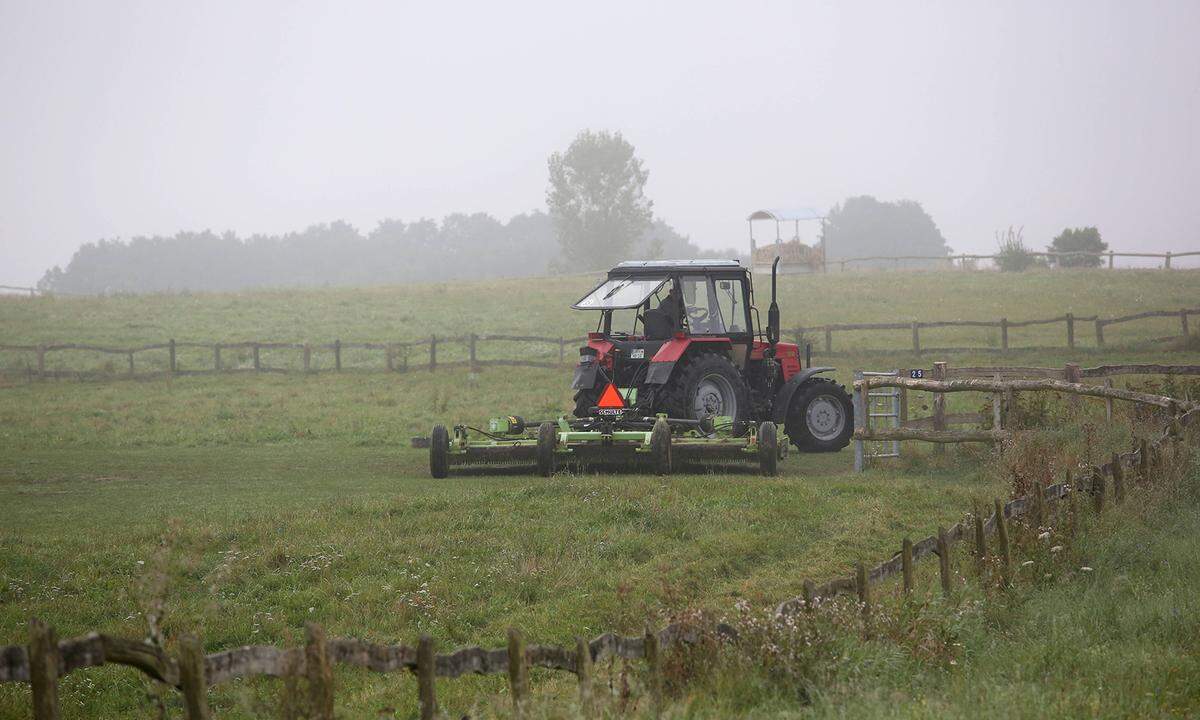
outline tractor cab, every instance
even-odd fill
[[[601,316],[588,340],[603,340],[630,361],[651,361],[665,345],[712,340],[729,344],[740,365],[746,362],[754,336],[752,321],[752,290],[749,272],[734,260],[688,260],[684,261],[645,261],[623,262],[609,272],[607,279],[573,305],[576,310],[600,310]]]

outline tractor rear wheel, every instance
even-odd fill
[[[791,441],[803,452],[835,452],[847,446],[853,433],[853,406],[851,397],[844,387],[827,378],[813,378],[797,388],[791,400],[786,417],[785,430]]]
[[[538,474],[543,477],[549,477],[555,472],[555,450],[557,442],[557,432],[554,423],[544,421],[539,428],[536,452]]]
[[[760,469],[764,476],[773,477],[777,475],[778,461],[780,457],[777,427],[774,422],[767,421],[762,423],[758,429],[757,438]]]
[[[431,431],[429,448],[430,452],[430,469],[432,477],[436,479],[442,479],[448,477],[448,455],[449,437],[447,429],[442,425],[435,425]]]
[[[748,388],[742,375],[728,358],[715,352],[704,352],[686,358],[677,365],[668,384],[664,389],[662,407],[671,418],[698,419],[726,416],[734,420],[744,419],[751,411]]]

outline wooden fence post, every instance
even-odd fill
[[[134,353],[129,351],[128,356],[128,375],[132,377],[135,373],[134,360]]]
[[[1187,309],[1181,309],[1180,313],[1181,333],[1182,337],[1186,340],[1190,334],[1189,329],[1189,322]]]
[[[581,710],[584,717],[589,717],[592,704],[592,659],[589,643],[582,637],[576,637],[576,671],[579,687],[579,698]]]
[[[663,687],[661,662],[659,641],[657,635],[652,628],[646,627],[644,642],[644,653],[648,674],[648,686],[654,717],[657,718],[661,715],[663,703],[662,698]]]
[[[950,597],[951,593],[951,573],[949,553],[949,545],[946,536],[945,528],[939,526],[937,537],[937,547],[939,558],[939,567],[942,591],[945,597]]]
[[[221,345],[218,343],[214,343],[213,348],[213,352],[214,372],[221,372]]]
[[[1064,367],[1064,381],[1070,383],[1078,384],[1082,381],[1080,366],[1076,363],[1067,363]],[[1071,393],[1069,400],[1069,406],[1074,410],[1078,410],[1081,404],[1080,396]]]
[[[341,343],[340,339],[335,339],[334,345],[335,363],[335,372],[341,372],[342,367],[341,356]]]
[[[940,431],[946,429],[945,415],[945,404],[946,402],[944,393],[935,393],[933,400],[933,419],[934,429]],[[935,381],[945,381],[946,375],[947,363],[943,361],[933,363],[932,374]],[[935,453],[942,454],[945,452],[945,445],[939,442],[935,449]]]
[[[310,622],[306,624],[307,641],[305,650],[306,670],[309,693],[310,716],[316,720],[333,720],[333,700],[334,696],[332,670],[328,660],[326,638],[323,628],[318,624]]]
[[[1113,406],[1113,399],[1110,397],[1105,397],[1105,409],[1106,423],[1112,424],[1114,407]],[[1104,383],[1104,387],[1111,389],[1113,386],[1113,382],[1111,378],[1105,378]]]
[[[913,581],[913,543],[909,538],[905,537],[902,542],[901,556],[902,560],[903,590],[906,596],[911,595],[914,586]]]
[[[44,344],[37,346],[36,357],[38,379],[45,379],[45,357],[46,349]]]
[[[919,355],[920,353],[919,324],[917,321],[913,321],[911,325],[912,340],[913,346],[913,353]]]
[[[1117,505],[1122,504],[1124,500],[1124,470],[1119,453],[1112,453],[1111,460],[1113,479],[1113,486],[1114,500]]]
[[[827,325],[824,330],[824,339],[825,353],[828,354],[832,352],[832,331]]]
[[[1092,491],[1095,510],[1098,514],[1103,513],[1105,506],[1105,502],[1106,484],[1103,472],[1097,467],[1092,468]]]
[[[1075,336],[1074,317],[1073,313],[1068,312],[1066,315],[1067,337],[1067,344],[1069,349],[1075,349]]]
[[[429,635],[422,635],[419,640],[417,651],[417,669],[419,710],[421,720],[435,720],[437,709],[435,682],[436,658],[434,652],[434,641]]]
[[[429,370],[432,371],[436,369],[436,355],[437,339],[436,335],[431,335],[430,343],[429,364]]]
[[[395,354],[395,348],[393,344],[390,343],[385,346],[385,365],[388,372],[394,372],[395,366],[394,360]]]
[[[1033,502],[1033,508],[1032,512],[1034,521],[1034,527],[1039,528],[1045,524],[1046,513],[1045,502],[1045,488],[1041,480],[1039,479],[1034,481],[1034,487],[1032,496]]]
[[[1000,392],[992,392],[993,418],[993,430],[999,430],[1002,428],[1002,401]],[[993,380],[998,383],[1002,380],[999,373],[994,373]]]
[[[176,342],[173,338],[169,340],[169,374],[176,374],[177,369]]]
[[[1149,442],[1144,438],[1140,440],[1138,453],[1139,457],[1139,473],[1141,481],[1146,483],[1149,479]]]
[[[310,372],[311,368],[311,346],[306,342],[303,347],[303,367],[305,373]]]
[[[527,708],[529,684],[524,640],[519,630],[515,628],[508,628],[508,645],[507,649],[509,682],[513,700],[514,715],[519,718],[525,717]]]
[[[1095,339],[1097,347],[1105,347],[1105,341],[1103,332],[1104,322],[1099,317],[1095,321]]]
[[[470,333],[468,336],[469,362],[469,367],[471,371],[475,371],[477,369],[476,348],[477,337],[475,333]]]
[[[253,359],[253,367],[255,371],[261,371],[260,350],[259,343],[255,342],[252,347]]]
[[[1166,251],[1164,256],[1165,260],[1164,265],[1164,269],[1169,270],[1171,269],[1171,257],[1172,255],[1170,251]]]
[[[1000,557],[1002,565],[1003,578],[1002,582],[1007,585],[1010,579],[1011,561],[1011,552],[1007,524],[1004,512],[1004,504],[998,499],[994,499],[994,503],[997,533],[998,534]]]
[[[57,720],[60,716],[58,697],[58,682],[60,663],[57,636],[53,628],[35,618],[30,621],[29,626],[30,641],[28,648],[29,679],[32,691],[33,707],[34,720]]]
[[[207,698],[207,683],[205,673],[205,658],[202,644],[199,639],[191,635],[180,637],[178,658],[181,688],[184,696],[185,716],[188,720],[209,720],[210,714]]]
[[[863,628],[864,636],[868,639],[872,636],[871,617],[871,601],[869,576],[865,566],[861,561],[857,564],[855,585],[859,601],[862,605],[861,610],[863,622]]]
[[[1111,249],[1108,253],[1108,268],[1113,270],[1114,266],[1114,253]]]
[[[565,363],[565,338],[560,337],[558,341],[559,347],[559,363],[560,365]]]
[[[1001,336],[1001,342],[1002,350],[1005,351],[1009,349],[1008,324],[1008,318],[1001,318],[1000,322]]]
[[[973,510],[973,517],[975,549],[976,562],[978,570],[982,573],[985,566],[987,554],[986,536],[984,530],[984,523],[982,515],[977,503]]]

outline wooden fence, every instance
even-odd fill
[[[589,715],[593,698],[593,664],[609,656],[646,661],[646,690],[656,716],[663,705],[662,656],[672,645],[696,643],[702,631],[694,625],[678,623],[634,637],[606,633],[589,642],[577,637],[573,646],[527,645],[520,631],[510,628],[506,648],[467,647],[448,654],[437,654],[433,639],[423,636],[415,646],[377,644],[353,639],[327,639],[321,626],[308,623],[304,647],[247,646],[205,655],[199,637],[182,636],[173,655],[152,644],[95,633],[59,642],[53,628],[34,618],[29,625],[29,644],[0,646],[0,682],[30,683],[35,720],[57,720],[60,716],[57,690],[59,679],[76,670],[110,663],[134,667],[152,679],[182,691],[185,716],[191,720],[209,719],[208,688],[240,678],[269,677],[284,679],[281,707],[286,717],[334,718],[334,664],[342,664],[381,673],[408,672],[416,674],[420,718],[431,719],[439,713],[434,679],[476,674],[507,674],[516,717],[526,717],[530,708],[530,667],[570,672],[577,677],[582,712]],[[1186,429],[1200,421],[1200,408],[1174,418],[1157,438],[1141,440],[1133,451],[1112,455],[1111,461],[1076,474],[1006,503],[994,499],[994,510],[986,517],[977,510],[953,526],[915,543],[905,537],[896,555],[870,569],[858,562],[855,573],[819,584],[803,580],[801,595],[781,602],[775,610],[779,617],[814,611],[825,601],[841,595],[855,595],[861,607],[865,634],[870,634],[873,586],[901,574],[905,597],[915,589],[915,563],[937,556],[941,592],[952,596],[952,547],[972,538],[977,562],[988,554],[987,537],[996,534],[1002,584],[1007,586],[1015,568],[1008,521],[1031,514],[1039,525],[1050,504],[1083,492],[1090,496],[1096,512],[1102,512],[1110,494],[1116,504],[1126,500],[1127,483],[1146,482],[1167,462],[1166,450],[1176,448]],[[722,640],[737,641],[737,628],[720,622],[711,633]]]
[[[1094,329],[1095,348],[1105,348],[1104,328],[1118,324],[1154,318],[1178,318],[1180,335],[1162,339],[1188,338],[1190,334],[1189,315],[1200,315],[1200,308],[1184,308],[1177,310],[1156,310],[1109,318],[1102,318],[1096,315],[1080,316],[1069,313],[1051,318],[1027,320],[1011,320],[1004,318],[993,320],[963,320],[866,323],[844,323],[797,327],[793,332],[802,344],[810,337],[823,333],[824,339],[821,351],[827,354],[833,353],[833,333],[849,331],[911,331],[911,350],[915,355],[923,352],[921,330],[926,329],[959,327],[994,328],[999,330],[1000,351],[1010,351],[1010,329],[1055,324],[1064,324],[1064,344],[1058,347],[1077,349],[1077,324],[1091,324]],[[925,352],[935,351],[940,352],[980,350],[993,350],[997,348],[964,348],[924,348]]]
[[[915,440],[934,443],[995,442],[1005,438],[1002,408],[1013,408],[1016,392],[1051,391],[1079,397],[1093,397],[1105,400],[1107,420],[1112,421],[1114,400],[1145,404],[1165,409],[1173,415],[1196,406],[1200,403],[1114,387],[1111,378],[1128,375],[1163,375],[1200,376],[1200,365],[1128,364],[1081,368],[1078,364],[1070,363],[1062,368],[1024,367],[951,367],[947,362],[935,362],[929,377],[916,377],[907,369],[898,370],[894,376],[856,372],[853,389],[855,416],[855,469],[860,472],[865,469],[867,459],[864,442]],[[991,429],[961,431],[947,430],[948,425],[965,425],[985,422],[989,417],[982,412],[946,413],[945,394],[955,392],[983,392],[992,395]],[[898,388],[900,392],[898,427],[878,428],[873,426],[869,400],[871,388]],[[935,393],[931,416],[914,419],[908,418],[909,390]],[[1103,378],[1103,385],[1083,383],[1085,378]]]
[[[262,360],[262,351],[279,350],[297,351],[301,354],[302,372],[311,373],[324,371],[313,363],[314,353],[325,352],[332,358],[332,372],[343,372],[343,352],[350,350],[376,351],[382,354],[382,365],[364,369],[381,369],[391,372],[405,372],[411,369],[429,369],[458,367],[515,366],[558,368],[566,364],[566,347],[585,342],[586,338],[546,337],[472,333],[459,336],[431,336],[426,339],[401,342],[343,342],[339,340],[324,344],[253,341],[220,343],[180,342],[172,339],[167,342],[120,348],[73,343],[33,345],[0,345],[0,351],[33,353],[35,363],[27,367],[25,372],[32,378],[78,378],[109,374],[74,370],[50,370],[45,366],[48,353],[71,351],[99,353],[124,357],[128,364],[124,377],[146,377],[160,375],[191,375],[240,372],[291,372],[286,368],[268,366]],[[478,351],[480,344],[490,342],[516,342],[524,345],[539,344],[548,352],[542,360],[528,358],[506,359],[479,358]],[[165,371],[138,374],[135,368],[136,354],[166,350]],[[184,368],[178,359],[179,349],[203,349],[211,353],[211,363],[206,367]],[[232,368],[223,357],[223,351],[250,351],[252,366]],[[447,361],[438,357],[452,343],[466,349],[466,359]],[[412,362],[415,348],[426,348],[420,363]]]
[[[970,263],[982,260],[998,261],[1004,256],[996,254],[957,254],[936,256],[928,255],[908,255],[874,256],[847,258],[830,258],[826,265],[837,263],[841,271],[846,271],[848,264],[871,262],[893,262],[897,268],[902,261],[912,261],[948,263],[949,267],[967,269],[971,267]],[[1168,270],[1172,269],[1172,259],[1195,256],[1200,256],[1200,251],[1151,253],[1105,251],[1101,252],[1074,251],[1070,252],[1046,252],[1030,251],[1024,254],[1029,256],[1057,260],[1074,257],[1093,257],[1102,261],[1107,260],[1108,269],[1115,269],[1114,259],[1123,257],[1134,258],[1154,258],[1163,260],[1163,269]]]
[[[324,371],[313,363],[314,352],[332,356],[332,372],[343,372],[343,351],[362,350],[380,353],[383,364],[352,368],[395,372],[453,367],[515,366],[557,368],[568,363],[567,350],[587,341],[585,337],[553,337],[471,333],[457,336],[436,336],[418,340],[389,342],[344,342],[339,339],[327,344],[257,341],[216,343],[168,341],[132,347],[112,347],[75,343],[26,345],[0,344],[0,351],[33,354],[33,362],[20,371],[31,379],[105,377],[112,375],[131,377],[151,377],[164,374],[189,375],[227,372],[291,372],[289,368],[271,367],[262,361],[261,352],[285,350],[301,353],[300,371],[308,373]],[[803,347],[815,333],[824,333],[823,353],[833,353],[833,332],[911,330],[912,353],[991,350],[996,348],[954,348],[922,349],[921,329],[956,327],[983,327],[1000,329],[1000,351],[1009,351],[1009,329],[1065,322],[1065,346],[1069,349],[1076,349],[1076,323],[1086,322],[1094,324],[1096,347],[1104,347],[1104,327],[1151,318],[1178,318],[1181,339],[1190,335],[1189,315],[1200,315],[1200,307],[1169,311],[1151,311],[1111,318],[1068,314],[1054,318],[1018,321],[957,320],[892,323],[834,324],[796,328],[792,334]],[[90,352],[125,358],[125,373],[47,369],[47,354],[65,352]],[[486,343],[520,343],[524,350],[522,358],[480,358],[479,348]],[[211,356],[211,363],[184,368],[178,359],[179,349],[202,349]],[[167,357],[157,356],[162,370],[137,373],[135,355],[165,351]],[[232,368],[221,356],[224,351],[250,352],[251,366]],[[438,356],[449,346],[457,346],[459,359],[449,361]]]

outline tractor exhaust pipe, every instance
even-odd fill
[[[771,303],[768,311],[767,338],[770,348],[770,356],[774,358],[776,345],[780,340],[780,312],[776,297],[777,293],[777,269],[780,261],[780,257],[776,256],[772,265],[771,280]]]

